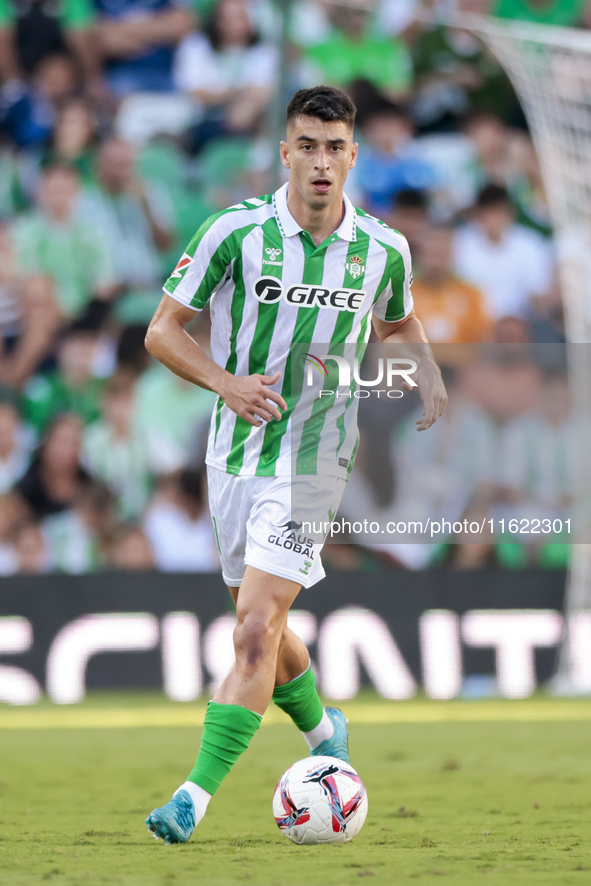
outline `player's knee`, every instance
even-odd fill
[[[256,612],[246,614],[238,621],[234,633],[234,644],[237,660],[242,660],[247,666],[254,666],[277,648],[278,632],[270,613]]]

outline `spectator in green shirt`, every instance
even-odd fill
[[[498,17],[556,26],[575,27],[581,25],[589,14],[587,10],[588,5],[587,0],[493,0],[491,12]]]
[[[90,480],[80,486],[69,509],[45,518],[42,522],[41,527],[50,555],[50,559],[54,570],[71,574],[80,574],[94,571],[103,565],[105,550],[115,530],[115,498],[107,486],[99,481]]]
[[[404,41],[394,37],[382,37],[373,35],[370,30],[371,7],[367,5],[355,7],[344,3],[335,6],[331,16],[335,31],[325,42],[309,47],[304,54],[305,65],[304,78],[312,83],[321,82],[345,88],[357,80],[366,80],[391,97],[400,97],[409,90],[412,80],[412,67],[409,53]]]
[[[116,493],[120,517],[124,520],[136,520],[142,513],[148,501],[156,472],[151,461],[147,439],[136,428],[134,423],[135,405],[134,379],[123,373],[115,374],[106,384],[102,400],[102,417],[85,429],[83,441],[84,463],[90,472],[108,485]]]
[[[174,238],[170,231],[170,206],[165,189],[147,185],[137,173],[134,146],[118,138],[109,138],[98,149],[96,167],[96,186],[86,189],[81,201],[81,211],[92,223],[106,245],[114,266],[117,280],[133,293],[159,293],[161,285],[161,270],[159,252],[165,252],[173,246]]]
[[[97,335],[82,324],[73,324],[63,336],[57,349],[57,370],[31,378],[24,388],[22,410],[23,419],[41,436],[49,424],[60,414],[71,413],[80,417],[86,425],[98,419],[101,414],[101,398],[105,380],[93,376],[93,361],[96,353]]]
[[[12,232],[21,274],[42,273],[55,280],[58,305],[63,317],[72,318],[81,313],[94,297],[108,299],[114,290],[114,282],[110,259],[102,239],[96,235],[91,225],[77,218],[75,210],[79,187],[77,173],[69,167],[53,166],[44,171],[39,184],[37,209],[14,222]]]
[[[468,30],[435,23],[423,28],[414,42],[412,52],[415,78],[412,114],[421,131],[448,131],[457,129],[460,120],[468,111],[483,110],[495,113],[506,119],[513,113],[517,101],[512,87],[500,64],[475,35]]]
[[[152,461],[159,473],[165,473],[184,466],[190,455],[197,455],[204,441],[215,400],[211,392],[183,380],[164,369],[161,364],[155,363],[141,377],[137,386],[136,426],[148,444]]]

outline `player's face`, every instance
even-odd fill
[[[336,201],[342,201],[342,191],[350,169],[354,167],[357,157],[357,144],[353,142],[353,131],[345,122],[326,122],[314,117],[301,115],[288,124],[287,140],[281,142],[281,157],[283,165],[290,170],[290,184],[294,185],[310,208],[316,210],[321,210]]]

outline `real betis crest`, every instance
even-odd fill
[[[349,262],[345,262],[344,265],[346,269],[354,280],[359,276],[365,272],[365,265],[363,264],[363,260],[359,255],[355,255],[350,258]]]

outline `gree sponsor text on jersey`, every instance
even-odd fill
[[[212,216],[200,228],[164,288],[171,297],[195,311],[211,306],[211,352],[215,362],[236,376],[281,373],[276,387],[287,403],[281,420],[254,427],[231,411],[221,398],[217,400],[208,441],[207,464],[223,471],[244,476],[293,476],[293,453],[300,473],[317,474],[329,461],[335,476],[346,476],[357,447],[356,407],[351,400],[323,397],[321,410],[311,388],[307,388],[299,360],[293,367],[290,356],[296,343],[307,343],[304,352],[330,352],[350,346],[360,360],[370,335],[372,314],[385,322],[398,322],[410,314],[413,305],[409,282],[411,273],[410,253],[404,237],[357,208],[343,195],[343,219],[335,233],[317,245],[291,214],[287,204],[288,184],[274,194],[251,199]],[[324,386],[335,388],[327,379]]]
[[[309,284],[299,284],[285,288],[276,278],[264,276],[258,278],[254,284],[254,294],[259,301],[267,304],[271,304],[283,299],[290,304],[300,307],[313,307],[327,308],[340,311],[349,311],[356,312],[360,310],[367,294],[364,290],[340,288],[330,289],[325,287]]]

